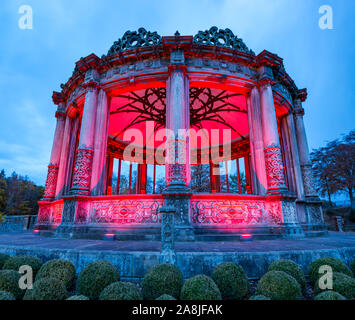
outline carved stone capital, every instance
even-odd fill
[[[169,77],[173,72],[182,72],[185,76],[187,72],[187,68],[186,65],[172,65],[168,66]]]
[[[257,83],[257,87],[259,88],[263,88],[267,86],[271,86],[271,87],[276,84],[276,81],[271,78],[267,76],[263,76]]]

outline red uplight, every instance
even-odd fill
[[[244,234],[241,234],[241,237],[247,239],[252,237],[252,235],[248,233]]]
[[[40,230],[36,229],[34,229],[33,232],[35,233],[39,233]]]
[[[105,236],[110,237],[112,237],[116,234],[110,233],[106,233]]]

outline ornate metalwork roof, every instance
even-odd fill
[[[246,46],[242,39],[238,38],[229,28],[223,29],[218,29],[215,25],[208,30],[203,31],[199,31],[194,37],[194,43],[203,45],[218,46],[223,47],[230,48],[248,53],[255,55],[255,53]]]
[[[202,45],[216,46],[221,47],[230,48],[255,55],[255,53],[246,46],[242,39],[238,38],[230,29],[219,29],[214,26],[205,31],[200,31],[194,36],[193,41],[195,44]],[[126,31],[123,36],[123,37],[114,42],[107,54],[108,55],[134,48],[160,45],[162,42],[162,37],[156,32],[150,32],[143,28],[139,28],[138,31]],[[181,36],[177,31],[174,36]]]
[[[122,51],[130,49],[139,47],[152,46],[161,44],[161,36],[156,33],[158,32],[153,32],[147,31],[143,28],[139,28],[138,31],[126,31],[121,39],[117,39],[111,47],[108,52],[108,56],[109,55]]]

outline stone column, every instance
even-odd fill
[[[304,187],[304,191],[306,198],[318,198],[314,186],[311,161],[310,159],[308,144],[305,129],[303,118],[304,113],[304,109],[302,107],[302,102],[301,98],[296,98],[294,105],[294,118],[298,149],[303,181]]]
[[[286,120],[288,127],[288,133],[290,145],[291,155],[291,160],[293,165],[294,175],[296,185],[297,195],[299,199],[304,199],[304,188],[302,179],[302,175],[301,171],[299,154],[296,136],[294,121],[293,114],[291,113],[286,116]]]
[[[44,201],[50,201],[54,200],[56,193],[57,182],[59,167],[63,136],[64,132],[65,122],[65,107],[63,102],[60,102],[56,114],[57,122],[54,136],[51,154],[50,163],[48,167],[48,172],[45,186],[45,190],[43,198]]]
[[[188,130],[190,127],[189,89],[189,82],[186,73],[186,67],[184,64],[184,52],[181,50],[174,50],[171,54],[171,58],[172,64],[169,68],[169,77],[167,81],[166,114],[166,128],[173,132],[174,137],[167,137],[167,159],[168,163],[166,166],[166,180],[167,188],[171,190],[173,189],[186,191],[190,179],[189,146],[189,142],[188,137],[180,136],[178,130]]]
[[[295,179],[293,164],[291,157],[292,157],[292,153],[290,145],[290,141],[288,125],[287,121],[286,116],[285,116],[280,119],[280,126],[279,128],[281,132],[280,139],[281,147],[285,169],[285,177],[287,184],[288,189],[292,194],[296,194],[297,192],[296,184]]]
[[[278,128],[273,97],[272,87],[270,81],[263,81],[260,87],[261,107],[261,111],[262,127],[264,147],[266,173],[268,185],[267,194],[271,195],[274,194],[281,194],[286,192],[287,190],[285,183],[284,172],[284,168],[280,146]]]
[[[84,86],[86,89],[85,101],[81,124],[80,136],[74,169],[73,186],[72,184],[71,193],[77,195],[88,195],[90,192],[92,164],[94,149],[94,137],[96,117],[97,107],[98,83],[96,80],[99,76],[96,70],[91,69],[86,73]]]
[[[67,162],[67,167],[65,180],[65,184],[64,193],[65,195],[69,194],[71,188],[73,175],[74,167],[74,163],[77,146],[78,140],[79,127],[80,121],[80,116],[78,111],[74,115],[73,122],[72,133],[70,141],[69,154],[69,156]]]
[[[169,68],[169,77],[167,81],[166,108],[166,128],[172,132],[172,135],[167,137],[166,180],[167,187],[164,191],[165,201],[165,205],[174,207],[176,211],[174,219],[177,240],[184,241],[194,240],[194,232],[191,225],[190,202],[191,190],[188,185],[190,181],[190,161],[189,138],[185,135],[179,135],[179,129],[188,130],[190,126],[189,89],[189,82],[186,73],[186,68],[184,55],[184,51],[180,49],[173,49],[171,52],[171,62]]]
[[[106,93],[103,89],[99,90],[98,98],[97,113],[96,117],[95,132],[94,151],[92,167],[91,186],[91,195],[104,195],[104,184],[106,168],[106,158],[107,144],[108,134],[109,112],[110,107],[108,101]]]
[[[267,185],[265,162],[264,149],[263,136],[261,116],[260,103],[260,96],[257,87],[251,89],[250,95],[247,99],[248,114],[249,134],[250,142],[251,164],[253,182],[254,188],[254,193],[260,195],[266,195]]]
[[[56,199],[60,198],[64,194],[65,180],[67,173],[67,166],[69,155],[70,142],[72,134],[73,125],[73,121],[68,115],[65,120],[65,126],[63,138],[62,149],[60,157],[60,163],[57,182],[56,193]]]

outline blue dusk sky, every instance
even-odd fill
[[[305,122],[310,148],[316,148],[354,128],[354,109],[355,97],[354,82],[355,66],[354,62],[355,52],[355,1],[351,0],[271,0],[213,0],[192,0],[162,1],[132,0],[128,1],[112,0],[7,0],[0,3],[0,109],[0,169],[5,168],[7,175],[15,171],[42,185],[45,181],[56,120],[54,114],[56,109],[51,100],[52,90],[59,91],[61,83],[65,83],[72,73],[76,61],[92,52],[98,55],[106,54],[113,42],[123,35],[126,30],[137,30],[140,26],[163,35],[173,35],[177,29],[183,35],[194,35],[200,30],[207,30],[213,25],[223,28],[229,28],[257,54],[264,49],[282,56],[287,71],[300,88],[308,88],[308,99],[304,104],[305,112]],[[321,30],[317,22],[321,16],[318,12],[319,7],[326,4],[333,8],[333,30]],[[19,28],[19,7],[25,4],[33,8],[33,30],[23,30]]]

